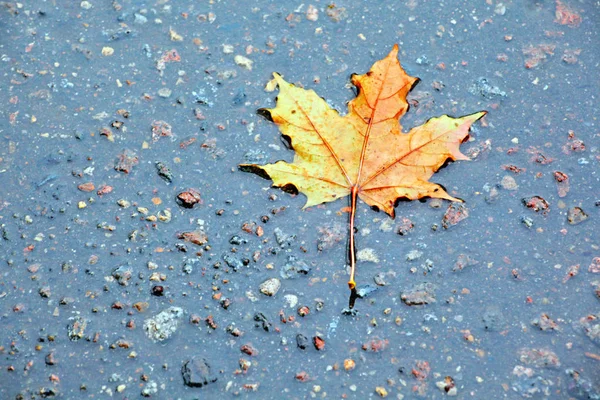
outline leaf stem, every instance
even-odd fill
[[[351,205],[349,235],[349,258],[351,271],[350,272],[350,278],[348,283],[350,290],[355,290],[356,286],[355,278],[356,260],[356,250],[354,236],[354,232],[355,230],[354,225],[357,202],[357,198],[359,189],[357,185],[353,185],[351,189]]]

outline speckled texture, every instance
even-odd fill
[[[598,292],[600,245],[597,229],[600,207],[598,102],[600,53],[598,5],[592,2],[563,1],[531,2],[429,2],[420,0],[363,2],[215,1],[70,1],[0,2],[0,398],[150,398],[171,399],[204,398],[345,398],[443,399],[452,391],[459,398],[517,398],[531,394],[540,398],[599,397]],[[380,261],[358,263],[357,279],[372,291],[356,301],[355,313],[341,314],[348,305],[345,201],[339,201],[301,211],[304,198],[270,188],[270,181],[236,170],[239,163],[265,163],[294,157],[274,125],[255,113],[258,108],[273,107],[275,94],[264,90],[274,72],[321,95],[340,112],[355,95],[348,84],[350,73],[363,73],[396,43],[400,46],[399,58],[407,73],[422,79],[409,96],[411,108],[402,121],[405,131],[443,113],[458,116],[482,109],[490,111],[460,148],[473,160],[437,172],[434,181],[465,201],[458,218],[445,217],[447,201],[399,202],[394,222],[361,204],[357,216],[357,249],[372,249]],[[158,343],[146,336],[143,322],[172,306],[185,310],[175,331]],[[200,388],[185,386],[181,367],[190,359],[206,360],[216,381]],[[436,303],[407,306],[399,296],[422,282],[435,288]],[[283,282],[277,296],[262,296],[258,285],[275,277]],[[543,351],[561,363],[527,363],[523,355]],[[194,187],[201,199],[189,209],[176,196]],[[588,217],[570,225],[568,212],[580,208]],[[540,323],[546,314],[558,329],[540,329]],[[534,198],[544,209],[536,212],[521,200]]]

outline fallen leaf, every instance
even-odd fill
[[[305,208],[351,195],[350,230],[350,258],[351,274],[349,286],[355,290],[354,271],[355,267],[354,230],[354,217],[358,198],[373,207],[384,211],[393,218],[396,200],[403,198],[412,200],[428,197],[462,201],[450,195],[440,185],[427,181],[447,160],[469,160],[458,148],[468,136],[470,126],[485,115],[485,110],[459,118],[453,118],[446,115],[432,119],[404,134],[398,120],[409,110],[406,96],[419,79],[408,76],[402,68],[397,57],[399,46],[395,45],[387,57],[375,63],[365,75],[352,75],[352,83],[358,88],[358,96],[348,104],[349,112],[343,117],[312,90],[306,90],[288,83],[278,73],[273,74],[279,89],[276,108],[262,109],[258,112],[278,125],[284,137],[288,138],[295,151],[293,164],[282,161],[269,165],[243,164],[240,169],[273,180],[273,186],[284,188],[293,186],[307,197]]]

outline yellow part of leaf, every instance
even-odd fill
[[[254,164],[240,165],[241,169],[253,172],[271,179],[276,187],[294,186],[308,198],[304,208],[344,197],[355,191],[360,199],[394,217],[394,205],[398,198],[413,200],[425,197],[434,197],[457,201],[440,186],[427,180],[448,160],[469,160],[459,149],[460,144],[468,137],[470,126],[485,115],[485,111],[454,119],[446,115],[432,119],[404,134],[399,119],[408,111],[407,94],[419,79],[407,75],[397,59],[398,48],[396,44],[387,57],[375,63],[367,74],[352,76],[352,83],[358,88],[358,96],[348,104],[349,114],[341,116],[313,91],[294,86],[275,73],[274,80],[279,88],[276,107],[262,111],[278,125],[282,134],[289,139],[295,152],[293,163],[283,161],[262,166]]]

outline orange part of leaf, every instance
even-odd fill
[[[397,59],[398,48],[396,44],[386,58],[375,63],[367,74],[352,76],[352,82],[360,93],[349,103],[347,115],[341,116],[313,91],[296,87],[275,73],[274,78],[280,91],[275,108],[260,111],[278,125],[283,135],[290,139],[295,155],[292,163],[281,161],[269,165],[243,164],[239,168],[272,179],[275,187],[294,186],[307,197],[305,208],[344,197],[352,193],[371,206],[376,207],[394,217],[394,203],[401,198],[412,200],[429,197],[460,201],[446,192],[442,187],[427,180],[448,160],[469,160],[458,148],[468,136],[471,125],[487,113],[483,111],[459,118],[453,118],[446,115],[432,119],[404,134],[398,120],[408,111],[407,94],[419,79],[407,75]]]

